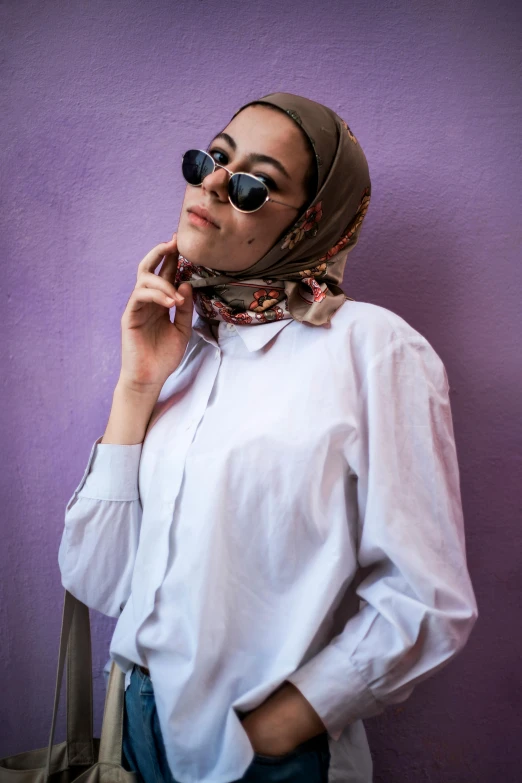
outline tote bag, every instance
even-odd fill
[[[48,746],[0,759],[0,783],[67,783],[74,781],[89,783],[138,783],[138,775],[122,768],[122,747],[125,673],[112,660],[105,701],[101,738],[93,738],[92,681],[92,658],[89,608],[66,590],[64,601],[55,694],[49,742]],[[63,743],[53,744],[64,666],[67,658],[66,708],[67,738]]]

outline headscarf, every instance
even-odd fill
[[[335,313],[348,298],[340,286],[348,253],[355,247],[370,200],[371,186],[367,161],[358,141],[345,121],[329,108],[312,100],[288,93],[277,92],[243,105],[232,117],[253,103],[265,103],[283,110],[304,131],[314,149],[317,168],[317,189],[312,202],[263,257],[246,270],[227,273],[192,263],[179,254],[175,285],[188,280],[193,287],[195,309],[203,318],[244,325],[256,325],[288,318],[314,325],[327,325]]]

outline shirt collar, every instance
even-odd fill
[[[270,322],[253,326],[245,325],[235,325],[235,329],[250,352],[258,350],[265,346],[269,341],[294,319],[290,318]],[[193,328],[205,341],[216,344],[207,321],[194,310],[193,324]]]

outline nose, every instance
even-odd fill
[[[225,169],[216,167],[214,171],[205,177],[202,182],[201,186],[207,193],[215,195],[220,201],[228,201],[228,185],[229,175]]]

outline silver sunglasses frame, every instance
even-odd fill
[[[221,164],[220,164],[210,155],[208,151],[195,148],[190,148],[203,153],[212,161],[214,168],[209,174],[214,172],[216,167],[224,169],[229,175],[229,183],[231,178],[237,174],[242,174],[252,178],[261,184],[265,189],[267,193],[266,197],[262,204],[257,208],[253,210],[242,210],[233,203],[230,198],[228,193],[228,199],[232,207],[241,213],[248,214],[252,214],[260,209],[269,201],[289,207],[299,212],[300,208],[277,200],[270,197],[268,188],[264,182],[258,177],[248,172],[232,172],[227,168]],[[192,150],[188,150],[182,154],[182,164],[186,153]],[[194,187],[201,187],[202,182],[197,185],[189,184]]]

